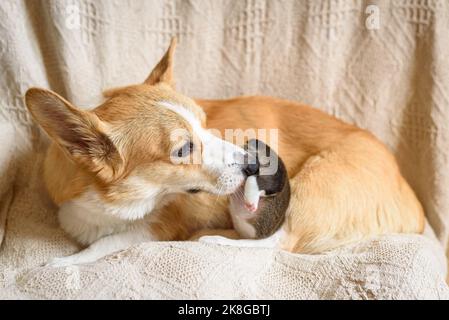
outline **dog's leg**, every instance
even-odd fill
[[[57,258],[52,259],[47,265],[54,267],[62,267],[77,264],[82,264],[94,262],[99,259],[105,256],[127,248],[132,245],[153,240],[155,240],[146,226],[142,225],[117,234],[106,236],[96,241],[84,250],[70,256]]]
[[[284,232],[281,228],[269,237],[262,239],[230,239],[225,237],[219,236],[204,236],[198,239],[200,242],[216,244],[229,246],[242,247],[246,247],[269,248],[273,248],[278,247]]]
[[[233,229],[203,229],[201,230],[196,232],[188,239],[191,241],[197,241],[201,238],[205,238],[207,236],[219,236],[230,239],[239,239],[241,238],[237,232]]]

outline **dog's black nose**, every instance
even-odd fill
[[[243,168],[243,172],[248,176],[251,176],[257,174],[259,170],[259,164],[258,160],[254,161],[253,161],[250,163],[245,164]]]

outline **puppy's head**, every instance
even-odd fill
[[[263,191],[263,196],[275,196],[282,192],[283,192],[285,184],[288,183],[288,176],[286,168],[282,160],[273,149],[262,141],[255,139],[250,139],[245,146],[248,156],[251,157],[256,165],[257,170],[248,174],[255,176],[259,190]],[[250,164],[249,168],[253,168]]]
[[[228,194],[234,192],[244,180],[241,161],[244,150],[217,137],[205,129],[205,115],[202,109],[191,99],[176,92],[173,86],[172,70],[175,41],[173,40],[167,52],[143,84],[135,85],[105,92],[107,100],[92,111],[81,110],[55,93],[47,90],[32,88],[26,94],[26,104],[35,119],[70,160],[94,178],[110,198],[126,195],[132,198],[154,197],[161,194],[203,191],[218,194]]]

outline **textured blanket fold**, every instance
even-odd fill
[[[280,299],[449,299],[449,291],[442,276],[445,271],[445,259],[433,242],[421,236],[387,236],[344,248],[324,255],[300,255],[266,249],[256,249],[225,247],[187,242],[158,242],[142,244],[101,260],[94,264],[61,268],[40,267],[17,271],[8,270],[5,275],[9,276],[0,293],[0,298],[93,299]]]
[[[367,10],[368,2],[360,0],[281,1],[259,0],[160,0],[148,1],[34,0],[2,0],[0,7],[0,298],[243,298],[366,299],[449,298],[444,254],[449,240],[449,57],[449,3],[441,0],[369,1],[376,9]],[[424,205],[429,225],[438,240],[416,235],[390,235],[351,245],[323,255],[297,255],[265,249],[232,248],[188,242],[144,243],[89,265],[55,269],[41,266],[51,258],[76,252],[80,248],[63,234],[57,223],[56,210],[42,186],[41,170],[47,139],[31,120],[23,102],[23,93],[31,86],[51,88],[80,107],[90,107],[99,102],[103,89],[142,81],[162,54],[173,34],[179,38],[175,67],[178,89],[189,96],[222,98],[243,94],[260,94],[277,96],[307,103],[371,131],[389,146],[397,157],[402,171]]]

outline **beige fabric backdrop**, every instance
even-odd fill
[[[4,238],[0,259],[9,268],[36,266],[50,256],[72,252],[76,247],[61,234],[54,216],[55,208],[51,205],[40,183],[39,169],[45,147],[45,138],[32,122],[22,102],[23,93],[31,86],[51,88],[79,106],[90,107],[99,101],[102,89],[142,81],[165,50],[171,36],[176,35],[179,40],[175,68],[179,90],[191,96],[220,98],[243,94],[273,95],[308,103],[371,131],[388,144],[397,156],[404,174],[417,193],[425,208],[429,222],[442,245],[447,248],[449,236],[449,3],[444,0],[421,0],[375,1],[348,0],[296,1],[243,0],[239,1],[189,0],[146,1],[120,0],[86,0],[42,1],[1,0],[0,8],[0,140],[2,151],[0,155],[0,240]],[[364,13],[369,4],[376,4],[380,14],[380,29],[369,30],[365,24],[369,14]]]

